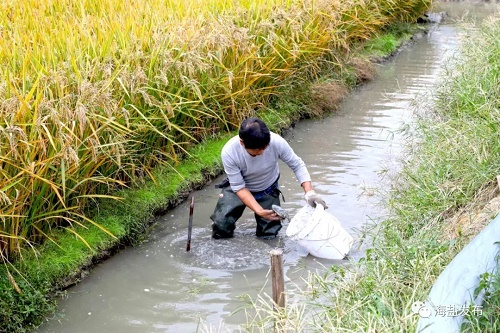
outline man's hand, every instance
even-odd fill
[[[249,208],[255,213],[261,217],[270,221],[278,221],[283,219],[272,210],[267,210],[262,208],[261,206],[255,199],[251,193],[248,189],[244,188],[235,193],[245,205]]]
[[[313,190],[310,190],[305,193],[305,199],[310,206],[315,207],[316,207],[316,204],[320,204],[326,209],[328,208],[324,200]]]
[[[277,214],[277,213],[272,210],[264,210],[264,209],[258,213],[259,216],[267,220],[274,221],[278,221],[284,219]]]

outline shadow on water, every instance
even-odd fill
[[[285,237],[286,224],[275,240],[256,239],[253,215],[247,210],[238,223],[234,239],[214,240],[210,237],[210,216],[215,205],[219,191],[211,184],[195,192],[194,224],[190,252],[186,252],[189,201],[174,209],[156,223],[148,240],[139,246],[126,249],[95,268],[83,282],[67,290],[67,295],[60,300],[58,314],[39,328],[38,332],[195,332],[207,326],[218,327],[224,321],[224,331],[235,330],[246,321],[244,311],[235,311],[246,306],[245,294],[254,299],[259,295],[271,295],[269,268],[269,250],[278,247],[284,249],[285,288],[290,291],[306,279],[309,272],[323,272],[330,266],[345,263],[308,256],[293,242]],[[431,92],[444,62],[457,49],[459,36],[454,25],[443,24],[435,28],[429,35],[423,36],[389,62],[378,66],[376,80],[359,88],[346,98],[339,112],[325,119],[302,121],[285,135],[295,151],[307,164],[317,190],[329,205],[328,211],[339,219],[345,229],[358,238],[363,227],[384,217],[385,212],[376,193],[388,185],[388,174],[397,172],[402,139],[399,129],[411,120],[413,100],[431,98]],[[281,170],[280,187],[286,199],[281,205],[293,216],[304,204],[300,188],[291,171],[282,165]],[[355,260],[363,255],[363,249],[355,247],[350,255]]]

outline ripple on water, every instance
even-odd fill
[[[180,251],[172,257],[177,260],[182,264],[192,267],[196,267],[208,269],[227,270],[249,270],[258,269],[269,265],[269,252],[274,248],[282,246],[283,241],[280,237],[270,240],[263,240],[255,236],[255,228],[249,229],[237,229],[233,238],[225,239],[213,239],[206,229],[192,229],[191,246],[190,252]],[[183,230],[182,234],[175,235],[170,245],[175,248],[185,248],[187,240],[187,236]]]

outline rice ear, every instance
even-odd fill
[[[11,272],[7,272],[9,280],[11,284],[16,291],[17,292],[20,294],[22,294],[22,291],[11,274],[9,273]]]

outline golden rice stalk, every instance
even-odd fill
[[[14,288],[19,294],[22,294],[22,291],[11,274],[9,273],[11,272],[7,271],[8,277],[11,284]]]

